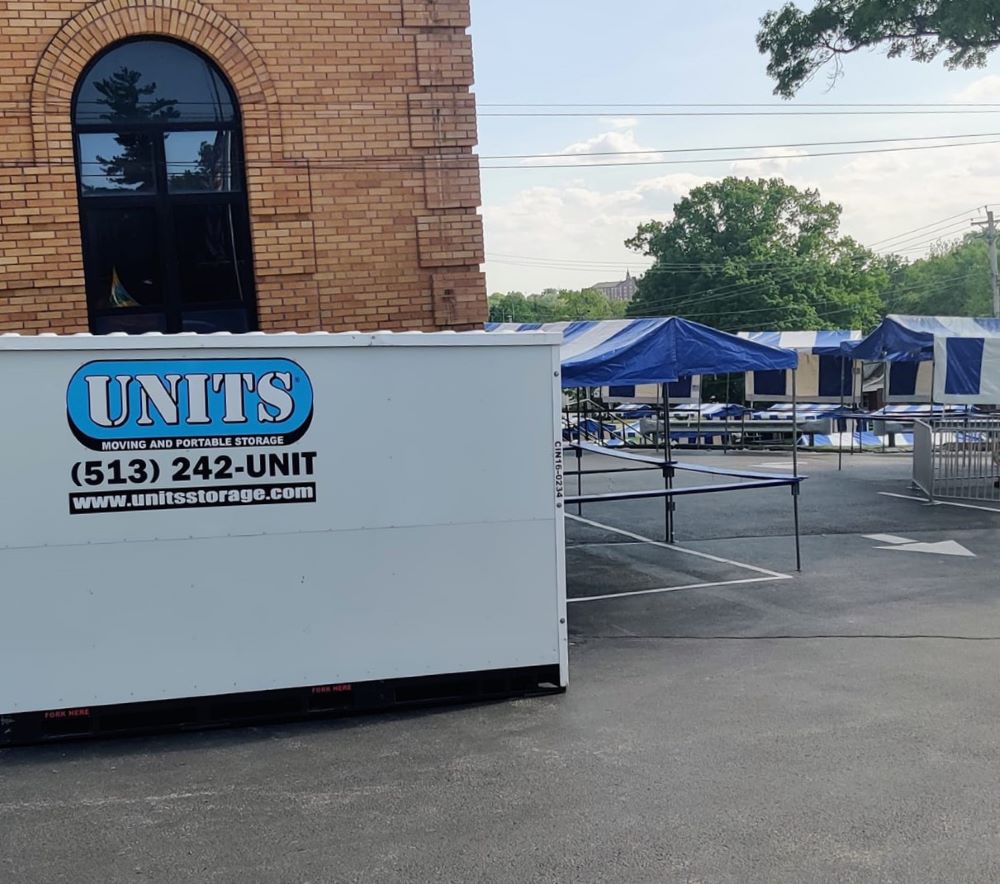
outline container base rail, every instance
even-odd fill
[[[324,685],[200,697],[15,713],[0,716],[0,748],[69,740],[186,731],[314,719],[325,719],[400,709],[561,693],[559,665],[543,666]]]

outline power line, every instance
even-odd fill
[[[602,261],[522,255],[505,253],[490,253],[485,257],[488,262],[535,269],[598,274],[632,264],[627,258]],[[789,267],[794,268],[792,272],[804,272],[801,266],[772,261],[752,262],[656,262],[638,272],[645,275],[673,274],[678,275],[701,273],[732,268],[745,273],[774,273]],[[969,211],[884,239],[877,242],[895,241],[893,245],[883,250],[885,254],[894,254],[921,249],[927,245],[941,240],[964,229]],[[757,285],[748,281],[744,283],[736,283],[724,289],[706,290],[705,294]],[[919,231],[931,231],[932,236],[914,235]],[[965,216],[958,223],[950,219]]]
[[[785,159],[803,159],[908,152],[924,150],[947,149],[997,144],[1000,140],[983,141],[860,150],[768,155],[717,157],[667,160],[585,163],[561,163],[501,165],[481,165],[482,170],[521,169],[561,169],[566,168],[579,169],[618,167],[664,166],[753,161],[769,161]]]
[[[839,117],[844,116],[945,115],[975,115],[1000,113],[1000,107],[991,106],[987,108],[923,109],[903,109],[893,108],[886,110],[740,110],[733,111],[717,110],[641,111],[623,114],[632,117],[778,117],[821,116]],[[589,118],[607,116],[607,112],[595,111],[555,111],[547,112],[525,111],[501,111],[495,112],[478,113],[480,117],[552,118],[579,117]]]
[[[712,289],[697,293],[688,293],[677,296],[665,296],[644,302],[642,306],[654,309],[667,308],[673,312],[683,312],[691,307],[699,307],[706,303],[712,303],[722,299],[730,299],[752,294],[759,294],[759,289],[768,283],[788,283],[797,273],[789,271],[758,283],[741,286],[736,286],[731,289]],[[915,284],[906,288],[893,290],[896,294],[918,292],[951,282],[962,280],[970,276],[970,272],[958,276],[946,278],[942,280],[933,280]],[[803,271],[815,268],[803,268]],[[745,312],[738,308],[736,312]]]
[[[758,293],[761,288],[770,285],[787,283],[794,277],[818,269],[816,266],[810,265],[778,272],[767,278],[754,282],[745,281],[728,283],[698,292],[691,292],[678,295],[666,295],[649,303],[654,306],[665,305],[671,301],[678,300],[677,304],[672,305],[672,309],[684,309],[688,306],[712,302],[723,299],[729,299]]]
[[[584,260],[535,257],[495,253],[489,253],[489,257],[505,263],[515,263],[511,259],[517,259],[517,264],[522,260],[528,262],[522,266],[533,266],[532,262],[538,262],[538,266],[553,265],[579,266],[583,269],[600,270],[616,269],[635,262],[625,258],[615,261],[592,262]],[[772,269],[789,266],[786,262],[772,261],[744,262],[738,260],[726,262],[699,261],[683,262],[667,262],[657,261],[645,269],[649,270],[657,268],[688,270],[717,269],[738,266],[742,269],[749,268]]]
[[[970,138],[1000,137],[1000,132],[951,135],[895,137],[837,141],[795,142],[775,144],[738,145],[721,147],[674,148],[662,149],[648,149],[629,151],[609,151],[582,153],[565,152],[537,154],[479,155],[482,160],[540,159],[546,158],[618,156],[628,156],[709,152],[728,150],[760,150],[803,147],[838,146],[942,140],[952,140]]]
[[[502,103],[487,102],[478,102],[479,107],[522,108],[613,108],[617,109],[633,107],[658,108],[836,108],[923,108],[1000,107],[1000,103],[988,102],[912,102],[908,103],[892,102],[770,102],[764,103],[718,102],[701,103],[693,102],[663,103],[641,103],[602,102],[582,103],[539,102]]]
[[[517,155],[523,159],[545,159],[562,156],[580,158],[581,162],[570,163],[508,164],[479,164],[482,170],[516,169],[529,170],[533,169],[631,167],[776,160],[822,158],[970,147],[1000,143],[1000,133],[982,133],[977,135],[912,137],[904,139],[875,139],[852,142],[825,142],[834,145],[841,144],[890,143],[902,141],[925,141],[958,138],[983,138],[988,140],[926,144],[845,151],[806,152],[778,155],[769,154],[663,160],[589,163],[584,161],[590,156],[679,153],[709,152],[746,149],[734,146],[673,149],[612,154],[557,154]],[[245,163],[245,168],[286,168],[347,170],[364,169],[387,171],[420,171],[427,159],[438,161],[440,170],[466,169],[468,159],[490,160],[490,156],[427,153],[423,154],[354,157],[347,159],[286,159],[278,161]],[[0,167],[15,168],[35,164],[28,160],[2,160]],[[167,166],[191,168],[191,161],[170,161]],[[47,165],[56,166],[73,165],[72,161],[58,161]],[[80,164],[88,166],[102,165],[96,161],[86,160]]]
[[[664,115],[796,115],[800,114],[835,115],[894,113],[926,114],[943,113],[987,113],[1000,111],[1000,102],[870,102],[866,103],[812,102],[789,102],[751,103],[729,102],[703,103],[603,103],[597,102],[585,103],[533,102],[511,103],[483,102],[476,101],[477,108],[498,109],[503,112],[487,114],[497,116],[606,116],[609,112],[617,116]],[[397,97],[384,99],[378,97],[364,101],[316,101],[298,97],[292,106],[296,110],[319,110],[374,115],[406,106],[406,96],[401,94]],[[166,99],[170,108],[204,107],[219,108],[216,100]],[[106,98],[81,98],[74,101],[74,106],[108,107]],[[24,108],[30,106],[30,101],[23,99],[0,100],[0,107]],[[139,108],[156,106],[153,100],[136,104]],[[64,108],[64,102],[47,102],[51,107]],[[228,115],[229,102],[223,102],[223,115]],[[627,113],[631,109],[642,109],[641,113]],[[210,120],[218,119],[214,113]]]
[[[637,262],[626,257],[619,260],[602,261],[598,262],[567,258],[548,258],[497,253],[487,253],[486,262],[533,269],[589,273],[595,275],[599,273],[610,273],[623,267],[631,271]],[[802,265],[798,262],[793,264],[779,261],[745,262],[737,259],[729,262],[655,262],[639,269],[636,273],[645,275],[669,274],[680,275],[732,269],[747,273],[769,273],[791,267],[798,268]],[[919,242],[924,243],[935,242],[952,232],[953,225],[931,238]],[[917,247],[920,243],[914,243],[901,251],[906,251]],[[967,222],[963,220],[960,224],[962,230]],[[896,254],[895,249],[884,254]]]
[[[981,211],[981,207],[974,207],[931,223],[867,244],[867,248],[887,254],[893,254],[899,251],[910,251],[922,245],[935,242],[953,231],[964,228],[970,214]],[[627,267],[643,260],[649,260],[648,256],[614,258],[598,260],[593,259],[560,258],[492,252],[486,255],[488,261],[518,266],[599,272]],[[640,272],[665,272],[669,269],[679,273],[699,270],[722,269],[734,266],[733,262],[722,263],[697,261],[685,262],[666,262],[656,260]],[[764,272],[788,265],[772,261],[739,262],[739,269],[754,272]],[[894,245],[877,249],[881,244],[890,242]],[[922,232],[930,233],[927,237],[914,235]]]
[[[883,254],[892,254],[905,251],[938,241],[946,237],[952,236],[967,229],[968,224],[972,219],[967,216],[960,221],[951,223],[945,227],[933,231],[915,235],[909,238],[897,241],[890,246],[883,247],[878,251]]]
[[[854,309],[854,305],[843,305],[838,301],[828,297],[815,301],[805,301],[795,304],[780,303],[761,307],[754,307],[743,309],[737,307],[730,311],[739,316],[792,308],[813,308],[823,305],[839,305],[839,312],[845,312]],[[681,315],[692,319],[717,317],[716,311],[690,312],[691,307],[697,308],[701,306],[701,302],[691,302],[687,304],[671,304],[667,299],[642,303],[644,311],[648,308],[654,312],[645,315],[654,315],[657,310],[664,309],[672,315]],[[917,294],[925,294],[929,291],[946,284],[966,279],[975,274],[970,272],[963,275],[925,283],[911,287],[892,290],[892,295]]]
[[[980,211],[980,207],[977,206],[939,220],[904,232],[869,244],[870,249],[883,243],[898,239],[906,236],[909,234],[919,232],[959,217],[967,215],[972,212]]]
[[[716,270],[724,271],[730,269],[760,274],[777,272],[790,267],[801,268],[799,264],[792,265],[783,263],[776,263],[771,266],[754,267],[737,263],[727,265],[706,263],[687,267],[673,267],[654,264],[641,271],[643,276],[670,274],[678,275],[704,273]],[[586,272],[593,275],[609,272],[607,268],[592,268],[558,264],[534,264],[508,260],[487,256],[487,262],[523,267],[530,269],[579,272]]]

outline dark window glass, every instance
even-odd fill
[[[88,288],[92,310],[125,310],[162,305],[163,295],[155,212],[150,208],[123,208],[115,209],[93,208],[88,206],[85,211],[88,247],[87,264]]]
[[[250,236],[238,112],[231,89],[210,61],[185,45],[162,39],[144,39],[118,44],[94,60],[83,75],[75,96],[74,118],[86,281],[93,332],[249,331],[256,328]]]
[[[680,399],[689,398],[692,393],[692,378],[690,376],[681,378],[677,381],[667,384],[667,394],[669,398],[676,399]]]
[[[785,396],[787,392],[787,375],[785,370],[754,371],[754,392],[758,397],[770,395],[779,396]]]
[[[226,331],[234,333],[243,333],[253,330],[249,327],[246,310],[241,309],[219,309],[215,310],[186,310],[183,316],[182,331],[200,333],[211,333],[221,331]]]
[[[174,208],[174,233],[177,251],[181,259],[178,265],[181,298],[184,303],[244,302],[243,280],[247,267],[247,257],[243,252],[242,216],[230,204],[223,204],[179,205]]]
[[[239,173],[234,148],[233,134],[231,130],[191,131],[169,132],[164,135],[164,143],[168,189],[172,192],[228,191],[236,189]]]
[[[103,133],[81,134],[78,138],[81,189],[85,196],[105,194],[123,194],[149,192],[155,189],[155,181],[153,167],[153,148],[150,135],[139,132],[124,133]]]
[[[842,395],[850,397],[852,392],[853,372],[852,364],[848,361],[835,356],[819,356],[819,385],[818,392],[819,396],[826,398],[838,397]]]
[[[140,334],[152,332],[166,333],[168,329],[166,317],[163,313],[146,313],[125,311],[121,313],[111,313],[95,316],[93,320],[93,330],[95,334],[125,333],[130,334]]]
[[[915,396],[916,392],[919,363],[915,362],[895,362],[890,364],[889,375],[889,395],[894,397],[901,396]]]
[[[74,118],[77,125],[151,122],[162,123],[224,122],[235,120],[235,107],[228,87],[216,70],[203,57],[179,44],[163,40],[142,40],[123,43],[104,54],[89,69],[77,92]]]

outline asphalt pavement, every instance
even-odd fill
[[[636,538],[663,539],[663,503],[651,501],[591,505],[567,523],[572,685],[564,695],[355,719],[36,747],[0,753],[0,879],[20,884],[146,882],[794,882],[983,882],[1000,880],[1000,580],[1000,512],[927,505],[909,498],[909,459],[893,455],[854,455],[838,473],[835,458],[811,454],[800,467],[808,476],[801,499],[803,573],[795,572],[790,495],[786,488],[685,497],[677,505],[677,549]],[[788,456],[688,455],[698,462],[780,473]],[[656,486],[656,473],[587,477],[587,491]]]

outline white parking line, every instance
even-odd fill
[[[596,596],[582,597],[567,599],[567,604],[579,603],[665,593],[686,590],[770,582],[777,580],[792,579],[791,575],[776,575],[772,576],[740,579],[725,581],[690,584],[679,586],[605,594]]]
[[[1000,513],[1000,508],[996,508],[941,500],[929,501],[924,497],[887,492],[878,492],[878,495],[920,502],[926,505],[938,506],[939,505],[970,509],[989,512]]]
[[[774,579],[791,579],[792,575],[785,574],[761,567],[739,562],[710,554],[693,550],[674,544],[669,544],[611,526],[597,522],[575,515],[566,513],[566,518],[600,529],[614,533],[669,550],[678,552],[762,574]]]
[[[771,461],[754,464],[753,467],[771,469],[791,469],[796,464],[791,460],[785,461]],[[803,459],[799,459],[797,463],[799,467],[812,463],[812,461]]]

